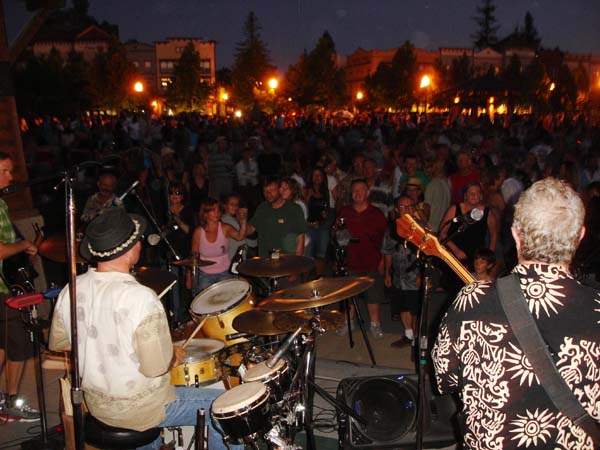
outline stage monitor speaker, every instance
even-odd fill
[[[413,374],[393,375],[347,378],[338,383],[337,400],[347,405],[361,417],[367,420],[367,425],[363,425],[343,412],[338,412],[339,448],[343,450],[362,450],[407,449],[414,448],[416,444],[417,409],[418,401],[418,383],[417,376]],[[427,449],[449,446],[457,442],[456,421],[457,406],[455,400],[449,395],[441,396],[433,395],[427,381],[423,442]]]

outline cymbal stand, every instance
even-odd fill
[[[314,315],[309,322],[311,329],[311,333],[306,336],[304,353],[301,361],[292,381],[292,391],[297,382],[300,391],[302,392],[303,420],[303,426],[306,433],[307,450],[316,450],[316,445],[314,435],[314,425],[313,420],[314,398],[315,392],[319,395],[333,406],[341,410],[362,424],[367,425],[366,420],[359,416],[350,408],[346,405],[337,401],[334,397],[315,384],[316,348],[316,339],[318,335],[322,334],[326,331],[321,327],[320,312],[320,308],[314,308]],[[318,291],[312,295],[318,296]]]
[[[182,259],[174,248],[167,237],[167,233],[161,231],[161,228],[153,214],[149,210],[143,201],[136,189],[133,189],[131,192],[138,201],[138,202],[143,209],[147,216],[150,220],[153,225],[160,234],[159,234],[161,238],[165,243],[167,247],[177,262]]]
[[[354,295],[353,297],[343,300],[344,308],[345,306],[349,344],[350,348],[354,348],[354,340],[351,325],[350,306],[349,302],[351,301],[354,307],[358,324],[368,351],[373,367],[377,365],[374,353],[367,333],[366,325],[359,307],[357,299]],[[337,269],[334,273],[334,277],[344,277],[349,275],[345,264],[346,258],[346,247],[338,247],[336,250]]]

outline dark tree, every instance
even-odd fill
[[[534,24],[533,15],[528,11],[525,16],[524,22],[523,37],[524,41],[530,46],[535,49],[539,48],[541,41],[537,30]]]
[[[495,14],[496,8],[492,0],[482,0],[482,4],[477,7],[477,15],[473,19],[477,25],[478,29],[471,37],[472,37],[475,48],[480,49],[495,45],[498,41],[497,36],[497,32],[499,28]]]
[[[265,43],[261,38],[260,33],[261,27],[254,12],[250,12],[248,15],[244,25],[244,39],[237,45],[234,63],[232,69],[232,82],[234,101],[244,107],[248,108],[254,103],[254,96],[253,91],[258,85],[264,81],[268,73],[272,72],[273,68],[270,63],[270,59],[269,52]]]
[[[415,100],[415,91],[418,87],[417,82],[417,68],[416,56],[414,52],[414,46],[410,41],[406,41],[397,51],[392,60],[391,69],[393,76],[396,80],[391,87],[391,97],[395,106],[400,107],[407,107],[412,105]]]
[[[530,106],[539,111],[547,110],[547,100],[549,89],[549,80],[544,65],[538,58],[534,58],[524,69],[522,79],[522,88],[523,92],[522,99],[524,106]]]
[[[89,89],[95,105],[101,108],[114,108],[118,109],[131,106],[133,97],[132,86],[137,73],[136,69],[127,58],[125,49],[122,44],[114,38],[111,42],[107,51],[97,53],[88,70]]]
[[[471,59],[467,54],[463,53],[463,54],[460,58],[454,59],[452,61],[449,74],[451,82],[453,86],[457,86],[465,83],[473,77],[474,71]]]
[[[72,8],[74,12],[78,15],[82,17],[86,17],[88,13],[89,7],[89,0],[72,0]]]
[[[324,32],[313,50],[301,57],[299,63],[288,70],[287,83],[294,83],[290,89],[291,95],[301,105],[319,105],[334,108],[342,105],[345,101],[345,92],[344,71],[337,67],[335,44],[329,32]]]
[[[172,81],[168,88],[167,95],[169,103],[176,111],[192,111],[201,109],[205,104],[211,89],[210,85],[202,81],[201,76],[202,71],[201,66],[201,58],[193,43],[189,42],[184,49],[174,69]]]

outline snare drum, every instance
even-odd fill
[[[269,399],[270,393],[268,387],[258,382],[242,384],[224,392],[215,399],[211,407],[211,415],[219,424],[230,442],[241,444],[249,440],[254,439],[271,428],[271,412]]]
[[[192,386],[196,386],[208,384],[220,378],[222,374],[221,367],[219,363],[218,356],[224,346],[224,342],[214,339],[193,339],[186,348],[186,357],[182,364],[175,367],[171,370],[171,384],[175,385]],[[181,346],[185,341],[178,341],[173,344]]]
[[[207,318],[202,330],[207,337],[225,341],[225,335],[239,332],[233,328],[232,323],[236,316],[253,308],[254,304],[254,299],[250,283],[244,279],[239,278],[237,279],[229,279],[216,283],[200,292],[194,299],[191,305],[190,310],[191,315],[196,318],[201,319]],[[228,341],[228,344],[245,341],[241,338],[232,341]]]
[[[271,401],[276,403],[282,400],[285,393],[289,388],[291,384],[291,380],[289,368],[287,361],[285,359],[281,359],[271,368],[266,366],[267,361],[263,361],[248,369],[241,377],[243,383],[254,382],[260,382],[268,386],[271,392]]]

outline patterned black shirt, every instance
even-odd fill
[[[439,389],[442,393],[459,392],[462,398],[466,429],[464,437],[465,447],[473,449],[507,449],[520,448],[543,449],[594,449],[591,438],[556,409],[540,384],[509,326],[493,283],[484,280],[463,287],[442,322],[432,355]],[[600,292],[576,282],[571,274],[556,265],[531,264],[516,266],[514,270],[517,274],[530,310],[563,378],[590,415],[600,422]]]

